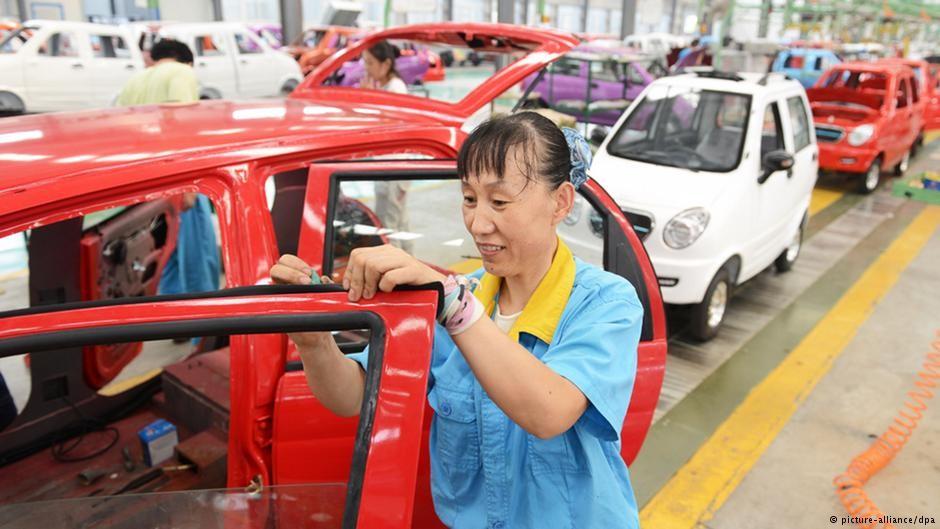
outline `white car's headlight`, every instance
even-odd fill
[[[667,246],[674,249],[682,249],[687,247],[694,243],[702,234],[706,228],[710,219],[709,213],[704,208],[693,208],[684,211],[673,217],[666,225],[664,229],[663,238]]]
[[[874,131],[874,126],[870,124],[862,125],[852,130],[848,137],[849,144],[853,146],[861,146],[872,138]]]

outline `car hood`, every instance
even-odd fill
[[[592,163],[590,174],[611,196],[621,207],[641,209],[662,208],[678,211],[694,207],[707,207],[714,203],[733,181],[732,173],[696,172],[685,169],[647,163],[615,157],[607,153],[599,154]]]
[[[289,97],[352,102],[367,101],[386,106],[394,106],[436,113],[453,123],[460,124],[527,76],[541,69],[577,45],[578,41],[573,35],[553,30],[505,24],[443,22],[403,26],[370,34],[354,45],[335,53],[318,66]],[[481,83],[457,103],[432,98],[373,90],[352,90],[330,86],[327,82],[347,61],[355,59],[365,50],[381,40],[409,40],[427,45],[442,44],[464,47],[481,52],[523,54],[521,58],[503,68]]]
[[[351,142],[377,143],[400,134],[410,134],[417,130],[442,129],[441,123],[418,114],[364,104],[348,105],[287,99],[283,100],[227,101],[221,100],[184,104],[151,105],[32,115],[0,119],[0,166],[9,169],[0,190],[22,184],[26,185],[59,175],[113,170],[119,166],[138,164],[189,164],[193,163],[218,164],[219,157],[231,163],[315,148],[328,149]]]

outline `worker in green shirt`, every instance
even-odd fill
[[[218,289],[220,274],[220,257],[212,220],[211,204],[207,196],[197,193],[184,193],[176,247],[165,266],[160,279],[159,293],[167,295],[210,291]],[[193,55],[187,44],[169,39],[164,39],[157,42],[151,50],[153,65],[130,79],[124,87],[118,99],[118,106],[171,103],[186,103],[199,101],[198,82],[193,70]]]
[[[155,64],[132,77],[125,85],[117,101],[118,106],[169,103],[185,103],[198,101],[199,97],[198,81],[192,67],[194,59],[192,52],[186,44],[175,40],[163,39],[154,44],[150,54]]]

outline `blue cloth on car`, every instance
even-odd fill
[[[159,294],[176,294],[212,291],[218,289],[220,270],[220,261],[219,250],[211,217],[212,213],[209,199],[200,193],[196,200],[195,205],[181,214],[176,248],[170,257],[162,273],[159,286]]]

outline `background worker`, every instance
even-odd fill
[[[407,87],[395,68],[395,60],[400,54],[398,48],[386,41],[380,41],[365,51],[363,57],[366,74],[360,83],[360,87],[403,94],[408,94]],[[410,225],[407,203],[409,181],[377,181],[374,185],[376,200],[375,212],[381,221],[384,227],[399,232],[408,232]],[[391,236],[390,243],[412,253],[412,243],[408,240],[397,239]]]
[[[195,193],[185,193],[176,248],[165,267],[160,280],[159,290],[161,294],[175,294],[211,291],[218,288],[220,272],[220,260],[212,218],[211,204],[206,196]],[[193,70],[193,55],[187,44],[171,39],[163,39],[154,44],[150,53],[155,64],[129,79],[118,99],[118,106],[176,103],[196,103],[199,99],[198,81]]]

